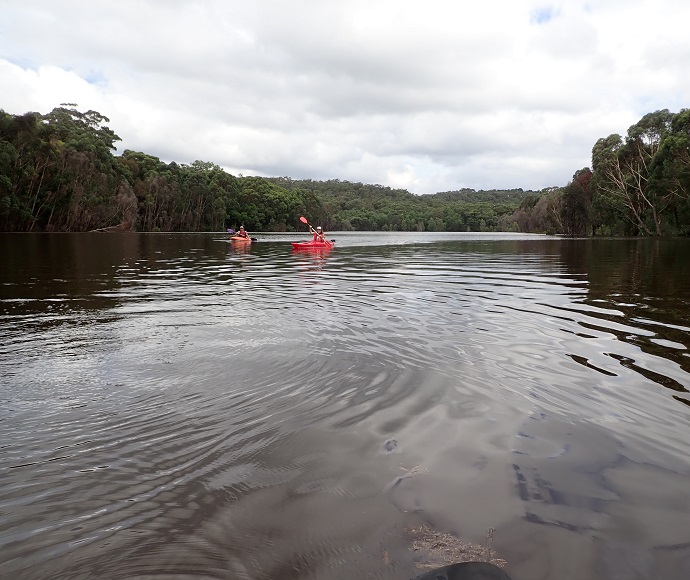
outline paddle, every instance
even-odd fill
[[[300,216],[300,221],[305,224],[309,226],[310,230],[310,234],[314,228],[310,225],[308,221],[304,216]],[[334,243],[335,241],[334,239],[330,240],[326,240],[323,234],[320,234],[321,241],[328,243]]]

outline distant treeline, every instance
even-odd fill
[[[301,214],[328,230],[461,231],[512,231],[558,233],[569,235],[690,235],[690,110],[674,114],[665,110],[647,115],[628,130],[627,136],[612,135],[594,144],[591,167],[577,171],[568,185],[538,191],[465,189],[420,196],[401,189],[336,180],[322,181],[233,176],[211,162],[196,161],[189,165],[165,162],[145,153],[128,150],[114,156],[115,143],[121,139],[106,125],[110,120],[95,111],[80,112],[74,104],[64,104],[45,115],[33,112],[15,116],[0,110],[0,231],[219,231],[242,224],[250,231],[293,231],[304,228],[299,221]]]

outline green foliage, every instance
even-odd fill
[[[672,115],[667,109],[645,115],[638,123],[629,128],[625,139],[615,134],[597,141],[592,151],[593,174],[591,183],[594,200],[598,208],[601,219],[609,227],[625,223],[625,234],[657,236],[672,232],[666,221],[668,213],[675,207],[678,195],[688,196],[675,189],[677,172],[682,163],[679,158],[674,158],[672,141],[683,137],[683,126],[674,134],[674,122],[678,115]]]
[[[592,219],[591,214],[592,198],[590,186],[593,172],[588,168],[583,168],[574,174],[572,182],[563,188],[560,209],[560,219],[562,226],[562,233],[572,237],[581,237],[587,235],[591,228]]]
[[[321,181],[305,180],[295,180],[285,177],[265,179],[287,189],[298,189],[311,192],[323,202],[323,207],[314,212],[316,219],[329,230],[388,231],[498,231],[501,216],[512,213],[531,192],[520,190],[505,190],[477,191],[469,189],[418,196],[404,190],[375,185],[336,180]]]
[[[571,236],[592,235],[606,235],[617,236],[640,235],[656,236],[673,234],[690,235],[690,113],[685,109],[675,115],[664,109],[648,114],[629,128],[625,137],[615,134],[598,140],[592,150],[592,171],[587,168],[576,172],[571,183],[562,188],[559,196],[545,191],[537,202],[532,198],[526,198],[517,212],[501,220],[501,228],[532,232],[556,232]]]
[[[111,151],[119,138],[104,124],[108,119],[93,111],[80,113],[71,105],[62,105],[46,115],[31,113],[16,117],[0,112],[0,166],[2,170],[0,213],[0,228],[6,231],[58,230],[75,231],[89,229],[118,220],[117,192],[122,179]]]
[[[597,141],[592,150],[592,167],[577,171],[568,185],[536,191],[518,189],[477,191],[469,188],[418,196],[402,189],[338,180],[322,181],[233,176],[212,162],[198,160],[188,165],[169,164],[143,152],[126,150],[119,156],[112,154],[119,138],[107,125],[108,119],[96,111],[81,112],[72,104],[64,104],[45,115],[33,112],[15,116],[0,110],[0,231],[78,231],[115,228],[145,231],[219,231],[244,225],[249,231],[304,231],[300,215],[328,230],[433,231],[511,231],[557,233],[568,235],[690,234],[690,111],[686,109],[675,115],[664,110],[648,114],[628,129],[625,138],[615,134]]]

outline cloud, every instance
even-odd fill
[[[489,0],[475,5],[444,0],[330,0],[258,1],[105,0],[87,5],[76,0],[4,3],[0,35],[0,107],[11,113],[46,112],[67,101],[110,117],[110,126],[123,140],[118,149],[131,148],[183,164],[198,159],[212,161],[235,173],[359,181],[401,187],[421,194],[469,187],[538,189],[567,183],[575,171],[589,164],[591,148],[598,138],[623,132],[645,114],[663,107],[675,111],[688,105],[690,85],[686,71],[689,54],[685,28],[690,8],[679,0],[609,0],[592,4],[577,0],[555,3],[532,0]]]

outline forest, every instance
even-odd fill
[[[592,166],[576,170],[570,183],[537,191],[463,189],[419,196],[402,189],[337,180],[317,181],[277,177],[234,176],[207,160],[188,164],[167,163],[154,156],[128,149],[116,155],[116,143],[121,140],[107,125],[110,119],[93,110],[82,112],[73,104],[64,104],[45,114],[34,112],[14,116],[0,109],[0,232],[163,231],[222,231],[243,225],[250,231],[296,231],[304,228],[298,220],[301,215],[331,231],[508,231],[558,234],[568,236],[649,236],[690,235],[690,108],[674,114],[665,109],[647,114],[622,135],[614,134],[601,138],[592,147]]]

